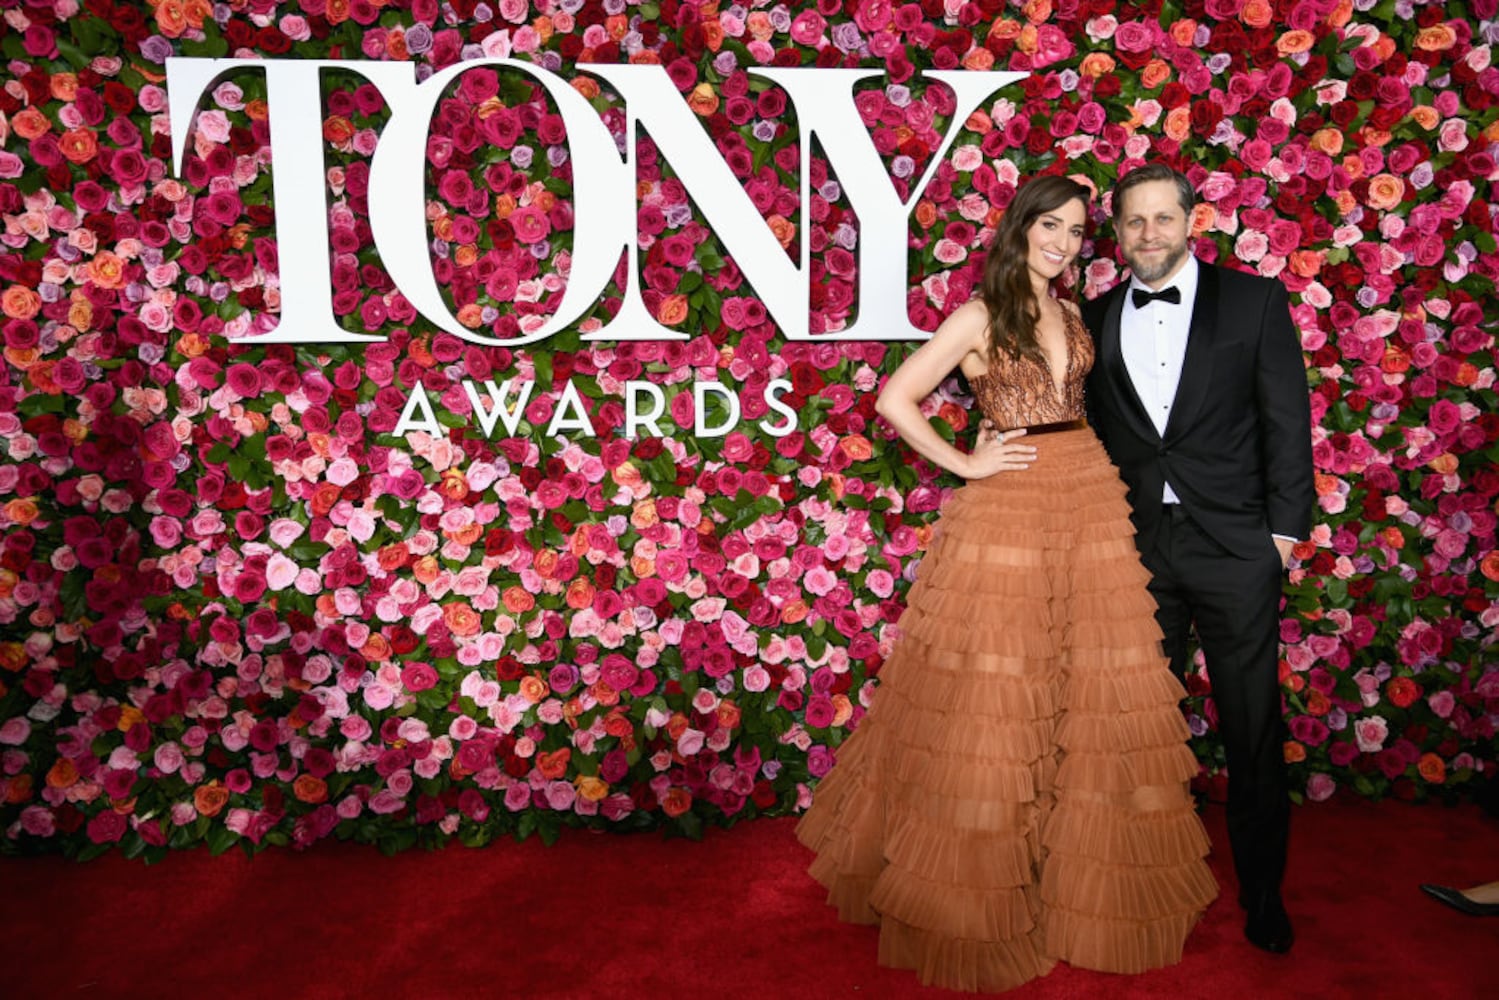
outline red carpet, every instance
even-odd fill
[[[7,997],[431,997],[622,998],[696,995],[717,998],[901,998],[958,996],[920,988],[912,975],[875,966],[875,930],[838,924],[804,871],[809,858],[786,819],[750,822],[695,843],[646,835],[565,834],[551,849],[536,841],[383,856],[371,848],[333,844],[300,854],[275,849],[260,855],[185,853],[151,867],[112,856],[82,865],[55,858],[0,860],[0,993]],[[1237,998],[1488,998],[1499,967],[1499,919],[1466,917],[1425,897],[1416,887],[1422,880],[1460,885],[1499,877],[1499,825],[1474,809],[1347,801],[1295,809],[1287,901],[1299,934],[1293,954],[1277,958],[1244,943],[1225,848],[1212,859],[1224,891],[1190,939],[1181,965],[1133,978],[1058,967],[1050,976],[1009,994],[1017,999],[1106,997]],[[1222,808],[1205,813],[1215,844],[1225,844]]]

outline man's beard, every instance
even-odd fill
[[[1153,267],[1144,264],[1139,256],[1126,254],[1125,258],[1131,269],[1133,276],[1141,282],[1147,284],[1160,280],[1173,272],[1185,258],[1188,252],[1187,244],[1183,242],[1165,248],[1167,253],[1158,265]]]

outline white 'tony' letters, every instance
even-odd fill
[[[833,68],[762,68],[749,70],[785,89],[800,128],[800,260],[789,258],[661,66],[590,64],[586,71],[607,81],[624,97],[628,125],[624,159],[598,113],[566,80],[531,63],[490,58],[458,64],[417,83],[414,64],[365,61],[170,58],[167,71],[175,169],[178,173],[201,95],[227,72],[253,67],[265,72],[274,170],[273,194],[280,263],[281,320],[276,330],[242,342],[314,343],[375,341],[381,338],[341,329],[332,311],[319,78],[324,68],[356,72],[381,92],[391,112],[372,161],[369,193],[370,219],[376,249],[396,286],[429,322],[469,342],[513,347],[543,340],[577,321],[606,289],[622,251],[628,254],[627,287],[617,316],[585,340],[687,340],[688,334],[663,327],[650,313],[640,293],[635,187],[637,131],[645,127],[788,341],[915,340],[929,336],[911,325],[905,307],[909,214],[968,116],[988,97],[1027,74],[1015,72],[928,71],[927,76],[953,89],[956,106],[944,138],[906,200],[900,200],[854,102],[854,84],[881,71]],[[547,90],[566,126],[573,173],[574,238],[568,283],[554,316],[515,338],[499,339],[466,328],[447,310],[431,269],[425,211],[425,150],[436,99],[458,74],[480,65],[528,73]],[[816,136],[860,224],[857,320],[844,331],[812,335],[809,328],[810,242],[807,238],[812,140]]]

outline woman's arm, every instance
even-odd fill
[[[985,306],[975,299],[956,310],[938,329],[931,339],[915,352],[889,378],[876,403],[876,409],[915,451],[943,468],[966,479],[984,478],[1001,471],[1027,468],[1034,456],[1034,448],[1016,441],[1025,431],[1014,431],[978,441],[972,453],[964,453],[945,441],[920,410],[920,404],[969,354],[984,355],[988,320]]]

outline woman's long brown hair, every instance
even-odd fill
[[[1061,176],[1047,175],[1034,178],[1022,186],[1003,214],[989,250],[980,287],[980,297],[988,310],[990,356],[997,357],[1002,350],[1012,358],[1026,356],[1044,365],[1048,361],[1036,337],[1036,326],[1040,316],[1028,266],[1028,231],[1037,218],[1074,200],[1080,200],[1086,208],[1091,198],[1089,190],[1081,184]]]

